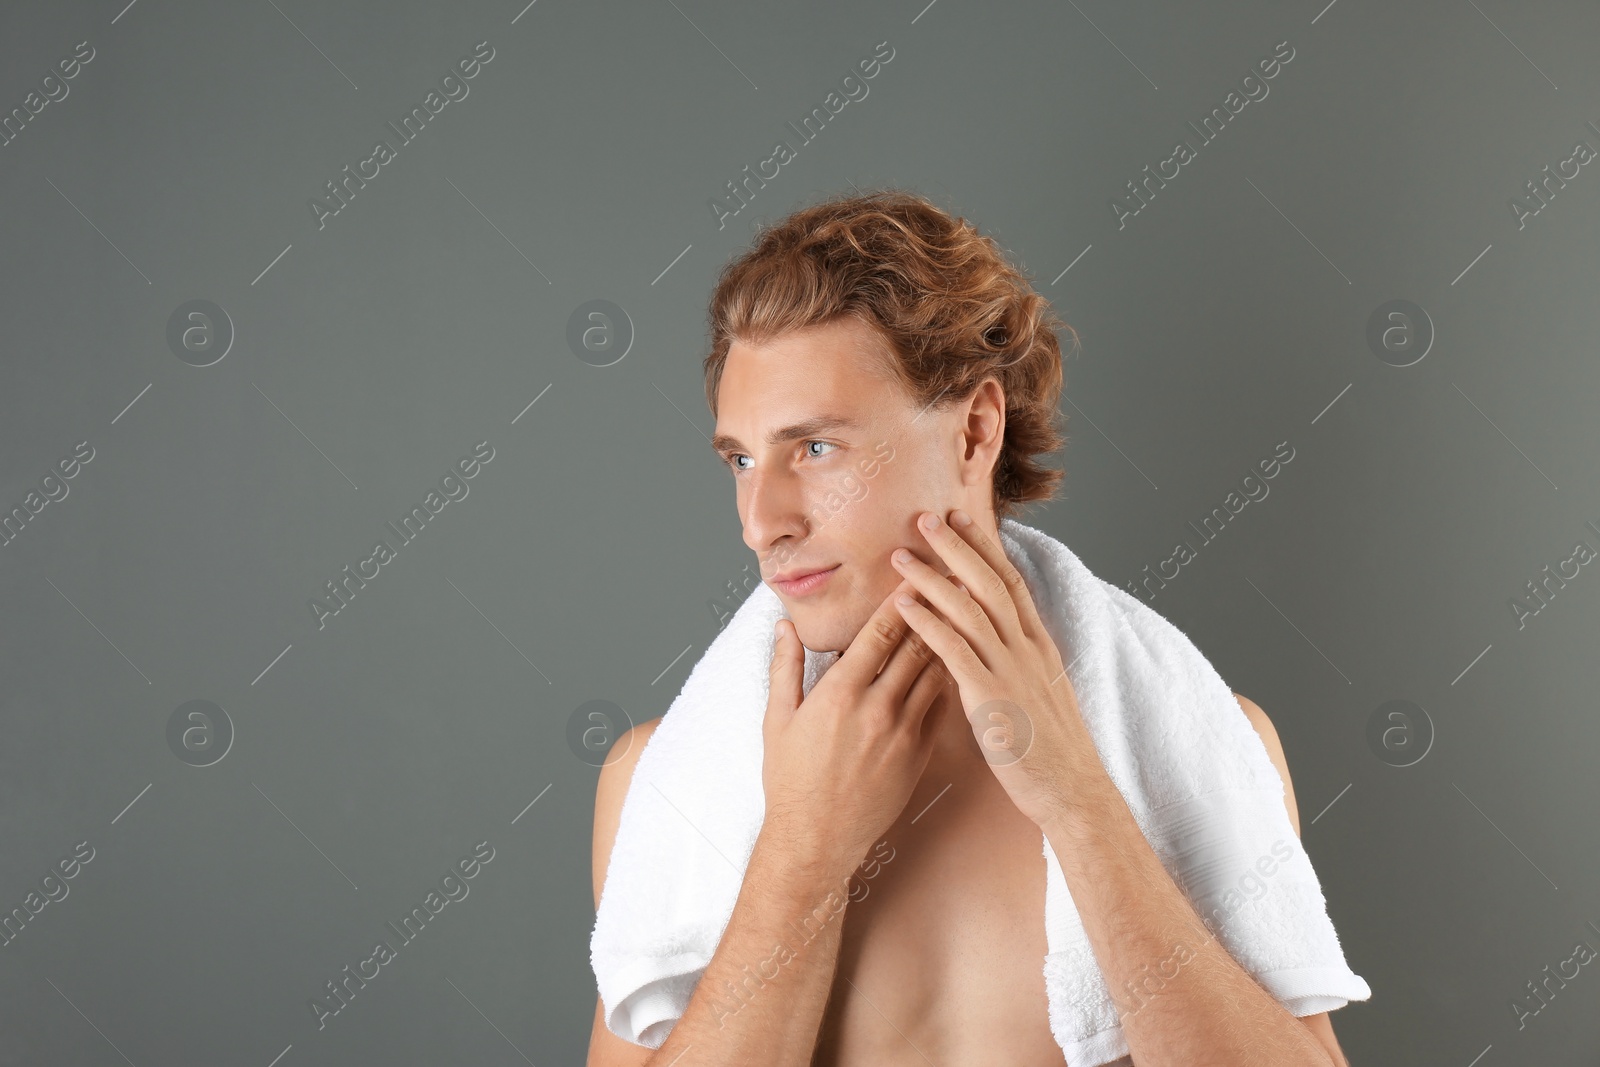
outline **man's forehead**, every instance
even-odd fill
[[[884,379],[881,354],[854,338],[837,332],[821,333],[809,331],[802,334],[791,334],[761,345],[749,345],[737,342],[730,346],[722,374],[723,379],[733,379],[745,388],[758,389],[780,385],[784,387],[806,386],[816,391],[840,392],[878,386]]]
[[[883,361],[884,357],[872,332],[862,325],[833,324],[785,334],[757,346],[735,341],[730,347],[718,388],[718,438],[733,438],[748,446],[775,435],[787,439],[798,426],[810,433],[866,431],[909,401]]]

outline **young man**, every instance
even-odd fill
[[[960,700],[957,632],[973,633],[973,612],[1030,611],[1001,550],[997,522],[1025,501],[1048,499],[1061,475],[1033,459],[1059,449],[1060,322],[987,238],[917,196],[882,194],[828,202],[791,215],[724,271],[712,302],[706,393],[717,423],[713,445],[732,476],[743,537],[787,611],[773,650],[763,772],[767,813],[726,930],[683,1015],[655,1051],[612,1035],[597,1003],[589,1067],[749,1064],[1063,1064],[1050,1029],[1041,961],[1045,953],[1043,831],[1060,861],[1107,985],[1118,989],[1178,940],[1205,938],[1205,928],[1140,832],[1080,728],[1038,739],[1054,764],[1027,788],[988,758]],[[1138,1067],[1206,1064],[1347,1067],[1325,1012],[1296,1019],[1212,940],[1154,997],[1121,1021]],[[731,1013],[715,996],[847,877],[861,892],[746,1005]],[[595,811],[593,875],[597,908],[632,770],[657,723],[645,723],[617,741],[618,758],[601,771]],[[1235,693],[1283,779],[1290,824],[1300,825],[1282,749],[1264,712]],[[846,653],[829,671],[845,678],[800,700],[804,647]]]

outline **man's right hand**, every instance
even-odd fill
[[[902,593],[919,596],[909,581],[902,581],[877,608],[842,655],[802,700],[805,651],[791,620],[779,621],[770,668],[771,689],[763,726],[764,748],[763,779],[766,807],[763,835],[797,864],[843,880],[856,868],[867,850],[903,811],[932,754],[939,714],[927,714],[937,695],[951,685],[942,663],[905,621],[893,600]]]

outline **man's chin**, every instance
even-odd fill
[[[819,653],[842,650],[848,642],[841,643],[832,636],[832,628],[822,628],[803,625],[796,620],[796,628],[803,646],[810,652]]]
[[[801,611],[791,611],[790,617],[805,648],[815,653],[842,652],[848,647],[865,623],[864,619],[844,618],[839,612]]]

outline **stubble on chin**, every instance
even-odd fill
[[[811,624],[804,627],[797,626],[804,647],[815,654],[837,653],[843,654],[864,628],[872,615],[869,610],[858,618],[853,616],[846,617],[840,612],[829,613],[827,618],[813,620]]]

